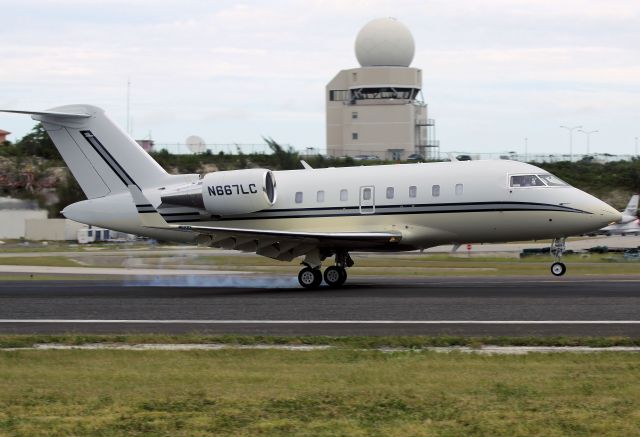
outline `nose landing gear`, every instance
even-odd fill
[[[565,274],[567,269],[565,264],[561,262],[561,258],[565,250],[565,237],[554,239],[551,245],[550,251],[554,258],[554,262],[551,266],[551,273],[555,276],[561,276]]]
[[[563,276],[566,271],[566,266],[564,263],[560,262],[554,262],[551,267],[551,273],[555,276]]]

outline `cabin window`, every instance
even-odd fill
[[[372,195],[372,191],[371,188],[364,188],[362,192],[362,199],[365,200],[371,200]]]
[[[440,195],[440,185],[433,185],[432,188],[432,196],[435,197],[439,197]]]
[[[545,186],[544,182],[536,175],[514,175],[510,177],[510,187],[536,187],[541,186],[541,187]]]
[[[325,192],[322,190],[318,191],[317,192],[317,202],[319,203],[323,203],[325,199]]]
[[[340,200],[343,201],[347,201],[348,199],[348,190],[346,189],[341,189],[340,192]]]
[[[352,140],[358,140],[358,134],[357,132],[353,132],[352,135]]]
[[[417,196],[417,187],[415,186],[410,186],[409,189],[409,197],[412,198],[416,198]]]
[[[394,187],[387,187],[386,190],[386,198],[389,199],[393,199],[394,197]]]
[[[455,189],[455,194],[458,195],[462,195],[463,193],[463,184],[456,184]]]
[[[295,195],[295,203],[299,204],[302,203],[303,199],[303,193],[301,192],[296,192]]]

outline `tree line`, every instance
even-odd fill
[[[41,124],[37,124],[31,132],[13,144],[6,142],[0,146],[0,195],[39,200],[40,204],[48,209],[52,217],[57,217],[65,206],[85,198],[78,184],[71,175],[53,143]],[[302,157],[292,147],[284,147],[272,138],[263,138],[270,150],[270,154],[245,154],[238,146],[236,154],[210,153],[191,155],[174,155],[165,150],[156,151],[149,153],[168,173],[199,173],[214,170],[219,171],[261,167],[277,170],[290,170],[303,168],[299,160],[303,159],[314,168],[339,167],[380,164],[376,162],[355,161],[351,158],[333,158],[320,155]],[[625,195],[640,192],[640,159],[599,163],[588,160],[577,162],[532,163],[554,174],[574,186],[597,196],[619,208],[626,204]]]

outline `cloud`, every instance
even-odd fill
[[[409,26],[416,41],[417,52],[413,65],[424,69],[424,88],[443,146],[488,149],[538,130],[551,150],[560,139],[555,126],[573,118],[596,129],[605,118],[610,131],[601,134],[613,148],[622,146],[637,128],[637,103],[640,90],[640,3],[635,0],[569,0],[562,2],[547,0],[426,0],[378,0],[242,1],[97,0],[89,3],[81,0],[3,0],[3,9],[13,12],[0,30],[0,98],[12,107],[43,108],[83,101],[105,107],[116,120],[124,120],[127,79],[131,80],[135,132],[145,135],[150,129],[158,141],[181,141],[192,132],[232,142],[261,142],[261,135],[279,135],[292,144],[324,145],[324,86],[341,69],[357,66],[352,47],[358,31],[368,20],[382,16],[395,16]],[[24,122],[2,115],[0,127],[24,135]]]

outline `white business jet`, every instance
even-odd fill
[[[331,287],[341,286],[347,278],[346,268],[353,266],[350,251],[409,251],[445,244],[497,242],[553,238],[554,261],[550,271],[560,277],[567,269],[561,261],[565,237],[593,231],[620,219],[620,213],[602,201],[569,185],[540,168],[516,161],[469,161],[318,169],[306,168],[292,171],[271,171],[267,169],[249,169],[198,174],[170,175],[105,115],[102,109],[88,105],[69,105],[42,112],[26,111],[4,111],[28,114],[42,123],[88,199],[68,206],[62,212],[67,218],[83,223],[163,240],[245,251],[284,261],[305,256],[297,279],[304,288],[317,288],[322,282],[321,263],[332,256],[335,264],[324,269],[324,281]]]
[[[638,206],[640,195],[634,194],[630,199],[624,211],[622,211],[622,215],[620,220],[601,229],[596,234],[613,235],[640,235],[640,220],[638,217]]]

